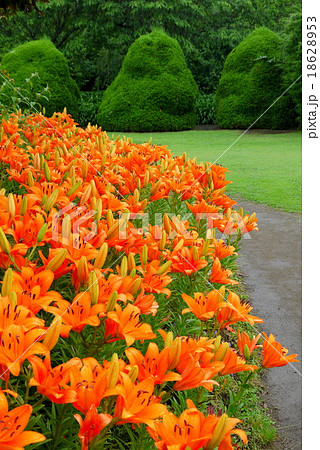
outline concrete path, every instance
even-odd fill
[[[239,268],[246,286],[250,302],[254,309],[253,314],[264,319],[264,323],[260,326],[261,330],[267,333],[273,333],[277,340],[292,353],[298,353],[298,360],[302,361],[301,270],[301,245],[302,221],[301,214],[281,212],[270,207],[238,199],[238,205],[243,207],[246,212],[257,212],[259,231],[251,233],[251,239],[244,239],[239,256]],[[265,372],[266,395],[265,400],[277,424],[279,438],[274,443],[273,449],[281,450],[302,449],[301,431],[302,413],[302,363],[294,363],[285,367],[269,369]]]

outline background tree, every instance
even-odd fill
[[[141,35],[152,31],[153,27],[161,27],[171,36],[177,39],[185,55],[187,63],[201,91],[209,93],[216,89],[225,59],[232,49],[238,44],[257,26],[267,26],[274,31],[280,31],[286,18],[290,13],[295,5],[300,5],[300,0],[140,0],[53,0],[38,7],[41,12],[33,11],[28,14],[21,12],[0,22],[0,52],[4,54],[16,45],[26,41],[48,37],[67,58],[69,62],[71,73],[82,90],[103,90],[113,81],[120,69],[121,65],[130,45]]]

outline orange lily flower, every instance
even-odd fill
[[[206,321],[210,319],[215,316],[218,310],[226,306],[222,295],[218,290],[214,290],[205,295],[202,293],[198,292],[194,294],[194,299],[186,294],[182,294],[183,300],[187,303],[189,307],[182,310],[182,314],[192,312],[196,317],[202,321]]]
[[[23,244],[16,244],[12,246],[11,246],[9,242],[10,255],[14,260],[16,265],[20,268],[23,266],[25,260],[24,257],[29,247],[27,245]],[[12,264],[12,262],[7,254],[0,249],[0,268],[7,270]]]
[[[24,331],[30,330],[34,328],[44,328],[45,322],[41,319],[33,315],[30,310],[23,306],[19,305],[13,306],[12,301],[7,297],[0,297],[0,337],[6,328],[12,324],[18,325],[22,326]]]
[[[261,335],[259,334],[256,336],[251,340],[246,332],[240,332],[238,329],[238,333],[237,346],[241,355],[247,359],[249,359],[254,349],[259,347],[257,344],[259,340]]]
[[[207,266],[208,262],[204,259],[195,257],[195,255],[191,248],[185,247],[180,248],[182,249],[177,250],[173,250],[171,255],[167,258],[173,262],[170,268],[172,272],[177,272],[182,273],[186,275],[190,275],[198,271]]]
[[[137,267],[137,269],[143,276],[142,285],[146,293],[155,293],[159,294],[162,293],[169,297],[171,294],[171,292],[166,286],[171,283],[171,278],[168,274],[169,268],[163,275],[157,275],[160,268],[160,264],[161,264],[159,260],[155,260],[145,265],[147,266],[143,269],[142,267]]]
[[[263,323],[263,319],[253,316],[249,314],[253,308],[250,306],[249,302],[246,302],[240,299],[238,295],[230,291],[230,292],[227,298],[227,303],[226,307],[219,310],[217,317],[217,319],[221,329],[226,327],[231,324],[241,321],[244,322],[249,322],[252,326],[255,323]]]
[[[221,264],[219,258],[215,257],[214,260],[210,277],[209,278],[210,282],[214,283],[225,284],[230,284],[234,285],[239,284],[238,281],[228,278],[232,275],[232,271],[228,269],[222,269]]]
[[[187,404],[188,408],[178,418],[173,413],[169,412],[163,416],[162,421],[156,420],[147,430],[155,442],[156,447],[161,450],[183,450],[188,449],[193,450],[208,449],[231,450],[234,448],[231,443],[231,434],[236,434],[242,439],[244,443],[247,443],[247,437],[244,431],[233,427],[241,420],[227,417],[226,414],[220,417],[213,415],[204,416],[204,414],[197,409],[192,401],[188,399]]]
[[[243,371],[253,371],[258,369],[258,367],[254,365],[247,365],[245,359],[238,355],[234,349],[229,347],[222,349],[225,343],[220,345],[214,356],[215,361],[222,361],[224,364],[224,366],[219,372],[220,375],[224,375],[231,374]]]
[[[136,365],[139,369],[138,378],[141,381],[149,377],[153,379],[155,384],[161,384],[170,381],[177,381],[182,377],[178,374],[173,372],[168,372],[170,347],[164,348],[160,353],[158,347],[155,343],[150,343],[144,357],[141,352],[134,348],[130,347],[125,352],[129,360],[130,366],[132,367]]]
[[[92,405],[98,407],[102,399],[106,397],[118,394],[118,388],[110,387],[110,381],[108,375],[108,369],[100,365],[96,359],[92,358],[84,358],[82,361],[83,365],[80,367],[74,364],[70,369],[70,383],[71,389],[77,393],[77,398],[72,405],[85,415]]]
[[[263,359],[262,363],[262,367],[267,368],[276,367],[280,367],[292,362],[300,362],[296,358],[298,354],[292,354],[287,356],[288,350],[275,340],[274,334],[270,334],[269,337],[264,333],[265,339],[263,342],[263,348],[262,355]]]
[[[91,306],[90,296],[89,292],[79,292],[71,303],[65,300],[60,300],[55,302],[55,306],[49,306],[44,309],[56,316],[61,316],[63,324],[60,335],[63,337],[68,337],[71,330],[78,332],[82,331],[86,325],[99,326],[100,324],[99,314],[105,311],[105,306],[102,304],[98,304]]]
[[[30,416],[32,412],[32,407],[27,404],[18,407],[11,410],[9,410],[7,401],[2,391],[0,394],[0,420],[1,424],[0,437],[0,448],[3,450],[21,450],[27,445],[41,442],[47,439],[42,434],[31,431],[24,431],[29,421]]]
[[[105,336],[106,342],[112,342],[119,339],[125,339],[127,346],[131,346],[135,340],[139,340],[152,339],[156,337],[150,325],[145,323],[139,322],[140,310],[136,306],[129,304],[122,310],[119,304],[115,305],[116,311],[111,311],[107,313],[108,319],[105,324]]]
[[[17,303],[24,306],[30,310],[35,314],[39,312],[43,308],[52,302],[52,301],[61,299],[61,295],[55,291],[48,291],[53,281],[54,277],[53,272],[49,270],[44,270],[37,272],[30,267],[22,267],[21,273],[13,272],[12,283],[12,291],[16,292],[17,296]]]
[[[159,403],[161,399],[153,395],[154,387],[154,382],[152,378],[148,378],[137,384],[134,384],[128,375],[122,372],[122,384],[118,387],[119,393],[115,406],[114,417],[119,418],[118,424],[128,423],[144,423],[151,426],[153,420],[161,416],[167,412],[166,406]]]
[[[226,245],[222,239],[219,240],[215,239],[213,243],[214,249],[213,248],[214,256],[215,257],[219,258],[219,260],[223,259],[231,255],[238,255],[235,251],[235,247],[234,247],[230,245]]]
[[[12,324],[5,329],[2,334],[2,338],[0,344],[0,363],[7,367],[13,376],[19,376],[21,366],[24,361],[34,354],[44,354],[48,352],[48,350],[43,344],[36,341],[44,335],[44,331],[40,329],[34,329],[24,332],[23,327],[19,325]]]
[[[39,393],[48,397],[52,402],[60,404],[76,402],[77,396],[76,391],[70,388],[68,384],[70,381],[70,368],[74,366],[81,367],[81,360],[77,358],[73,358],[65,363],[52,368],[51,366],[50,357],[46,357],[43,361],[35,355],[28,357],[33,369],[33,377],[30,379],[29,386],[36,386]]]
[[[78,434],[81,445],[81,450],[89,450],[89,444],[93,441],[95,437],[99,435],[104,428],[110,423],[112,419],[111,415],[102,413],[98,414],[97,409],[94,405],[92,405],[87,412],[84,419],[78,414],[73,415],[80,425],[80,429]]]

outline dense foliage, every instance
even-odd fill
[[[92,125],[97,125],[97,116],[99,107],[101,103],[104,91],[81,91],[80,94],[80,102],[79,107],[78,122],[81,127],[86,127],[89,123]]]
[[[283,69],[281,49],[281,39],[277,34],[266,28],[259,28],[254,31],[239,44],[227,57],[215,97],[216,117],[217,124],[222,128],[246,128],[252,125],[256,128],[269,128],[280,129],[294,126],[294,116],[288,95],[281,98],[267,111],[267,110],[283,92]]]
[[[195,106],[195,110],[198,120],[198,124],[201,125],[214,124],[215,122],[214,103],[215,102],[214,98],[214,94],[208,94],[200,93],[198,97],[197,98]]]
[[[36,74],[32,81],[32,91],[29,92],[29,100],[38,102],[44,108],[50,116],[55,112],[62,111],[66,107],[68,112],[77,118],[78,108],[79,90],[75,82],[70,76],[68,64],[66,59],[61,52],[57,50],[52,42],[46,39],[28,42],[17,47],[3,56],[1,64],[13,80],[16,86],[21,86],[25,84],[26,80]],[[42,96],[37,95],[47,89],[49,98]]]
[[[98,123],[106,130],[137,131],[173,131],[193,128],[197,123],[197,117],[194,111],[194,104],[199,91],[190,71],[187,67],[183,53],[177,41],[170,37],[162,31],[153,31],[152,33],[142,36],[132,44],[123,62],[122,67],[117,77],[105,92],[98,113]]]
[[[161,27],[172,37],[177,39],[185,55],[188,66],[191,70],[200,90],[209,93],[216,89],[226,56],[257,26],[267,26],[275,31],[281,31],[285,20],[292,10],[294,4],[300,5],[300,0],[208,0],[177,0],[173,1],[141,0],[51,0],[47,4],[37,3],[41,13],[33,12],[26,14],[21,12],[0,22],[0,53],[4,54],[17,45],[29,40],[39,39],[47,36],[68,59],[72,75],[81,90],[104,90],[116,77],[130,45],[141,35],[152,31],[153,27]]]

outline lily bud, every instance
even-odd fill
[[[59,167],[60,159],[60,154],[58,150],[56,150],[55,153],[54,162],[55,160],[55,167]]]
[[[22,201],[20,207],[20,215],[23,216],[24,216],[27,210],[28,200],[28,199],[25,195],[22,199]]]
[[[97,187],[96,189],[95,181],[92,179],[90,182],[92,189],[92,195],[96,197],[98,196]]]
[[[62,317],[60,316],[55,317],[55,318],[50,326],[46,332],[43,342],[43,344],[47,347],[49,351],[51,351],[57,343],[59,339],[62,326]]]
[[[80,201],[80,205],[82,205],[87,202],[87,201],[89,198],[91,194],[91,190],[92,188],[90,184],[88,184],[88,185],[85,189],[81,197]]]
[[[11,292],[9,295],[10,300],[13,307],[15,307],[17,304],[17,296],[16,292]]]
[[[226,214],[226,218],[229,220],[231,216],[231,212],[232,212],[231,208],[228,208]]]
[[[97,221],[99,221],[102,215],[102,207],[103,207],[102,203],[102,199],[100,198],[98,198],[96,204],[96,212],[94,218]]]
[[[6,253],[8,256],[10,253],[10,246],[9,242],[6,237],[5,233],[3,231],[1,227],[0,229],[0,247],[4,253]]]
[[[143,187],[146,187],[149,183],[150,179],[150,175],[148,169],[145,173],[143,184]]]
[[[96,274],[94,270],[91,270],[89,274],[89,281],[88,279],[90,297],[91,301],[91,304],[94,305],[98,303],[99,293],[99,288],[98,279]]]
[[[88,164],[87,160],[84,159],[82,163],[81,172],[82,170],[82,176],[83,180],[85,180],[88,174]]]
[[[146,207],[148,203],[148,201],[149,200],[145,199],[141,202],[141,208],[143,211]]]
[[[165,249],[166,242],[167,238],[167,235],[165,229],[164,231],[163,229],[162,234],[159,244],[159,250],[162,251]]]
[[[137,278],[132,285],[131,289],[130,290],[131,294],[134,295],[138,292],[139,289],[141,284],[141,279],[139,278]]]
[[[245,344],[243,348],[243,354],[246,360],[250,359],[250,352],[249,348],[247,344]]]
[[[227,414],[224,413],[220,418],[218,423],[215,428],[211,439],[207,445],[205,446],[205,450],[213,450],[217,448],[220,444],[225,436],[225,435],[227,431],[228,422],[228,418]]]
[[[171,346],[170,347],[169,359],[168,370],[173,370],[177,365],[180,359],[181,353],[181,339],[179,338],[175,338]]]
[[[12,193],[9,193],[7,199],[7,211],[10,213],[11,217],[14,217],[16,213],[16,209],[15,204],[14,197]]]
[[[136,276],[136,271],[137,273],[136,268],[135,268],[131,270],[129,274],[130,277],[133,278]]]
[[[44,210],[47,212],[49,212],[53,207],[56,202],[59,195],[59,190],[57,187],[47,199],[44,205]]]
[[[115,306],[117,302],[118,297],[118,293],[117,292],[113,292],[109,298],[106,307],[106,312],[108,312],[114,310]]]
[[[36,153],[34,156],[33,165],[35,169],[39,170],[40,168],[41,163],[40,162],[40,157],[39,153]]]
[[[214,356],[215,361],[222,361],[224,358],[229,348],[229,346],[228,342],[224,342],[224,343],[220,345],[219,349],[215,353],[215,358]]]
[[[167,214],[165,213],[163,217],[163,222],[164,228],[167,234],[170,235],[171,231],[171,227],[170,220]]]
[[[130,378],[133,383],[135,382],[138,376],[139,370],[137,365],[136,365],[132,366],[132,367],[128,373],[129,378]]]
[[[69,214],[68,214],[63,218],[62,222],[61,233],[61,240],[62,244],[67,245],[68,245],[69,241],[69,237],[71,233],[71,219]]]
[[[256,217],[256,213],[255,212],[250,216],[249,220],[250,224]]]
[[[215,339],[214,344],[213,351],[216,352],[217,352],[220,346],[221,340],[221,335],[220,335]]]
[[[153,185],[151,188],[150,193],[152,195],[156,193],[159,189],[161,185],[162,181],[160,180],[158,181],[154,184]]]
[[[46,269],[48,269],[54,272],[57,270],[58,270],[65,260],[67,254],[67,250],[65,249],[61,249],[49,262],[46,267]]]
[[[128,269],[131,273],[132,269],[136,268],[136,265],[134,255],[133,253],[129,253],[128,256]]]
[[[170,267],[172,263],[172,261],[167,261],[166,263],[161,266],[157,272],[158,275],[160,276],[164,274]]]
[[[106,260],[108,252],[108,245],[105,241],[100,248],[94,262],[94,267],[100,269],[102,268]]]
[[[124,256],[121,261],[120,270],[120,275],[123,277],[127,276],[128,268],[128,261],[126,256]]]
[[[111,359],[110,364],[107,371],[107,387],[108,389],[112,389],[116,386],[119,376],[120,370],[118,357],[117,353],[114,353]]]
[[[117,222],[115,222],[108,231],[106,235],[106,239],[111,239],[116,236],[119,232],[119,223]]]
[[[165,347],[170,347],[172,345],[173,341],[173,332],[169,331],[166,335],[166,337],[164,343],[164,347],[167,348]]]
[[[38,233],[36,241],[38,245],[44,238],[45,234],[46,233],[48,224],[46,223],[44,224],[43,224]]]
[[[114,219],[112,211],[109,209],[107,210],[106,219],[108,227],[109,228],[111,228],[114,224]]]
[[[140,257],[142,265],[146,265],[148,260],[148,250],[147,245],[144,245],[142,248],[141,256]]]
[[[139,201],[140,194],[138,190],[139,189],[135,189],[133,195],[133,204],[136,205]]]
[[[86,284],[88,280],[89,275],[89,271],[86,257],[83,255],[80,260],[78,266],[77,270],[78,276],[79,281],[82,286]]]
[[[76,183],[68,190],[67,195],[68,196],[70,196],[74,194],[80,187],[82,183],[83,182],[79,180],[77,183]]]
[[[51,180],[51,173],[48,165],[46,161],[45,161],[43,165],[44,170],[44,174],[47,181],[50,182]]]
[[[192,250],[193,258],[194,260],[198,260],[200,259],[199,254],[198,248],[195,246],[193,246]]]
[[[13,277],[12,268],[8,268],[5,273],[3,280],[1,292],[1,294],[4,298],[4,296],[9,296],[12,291],[12,283]]]

